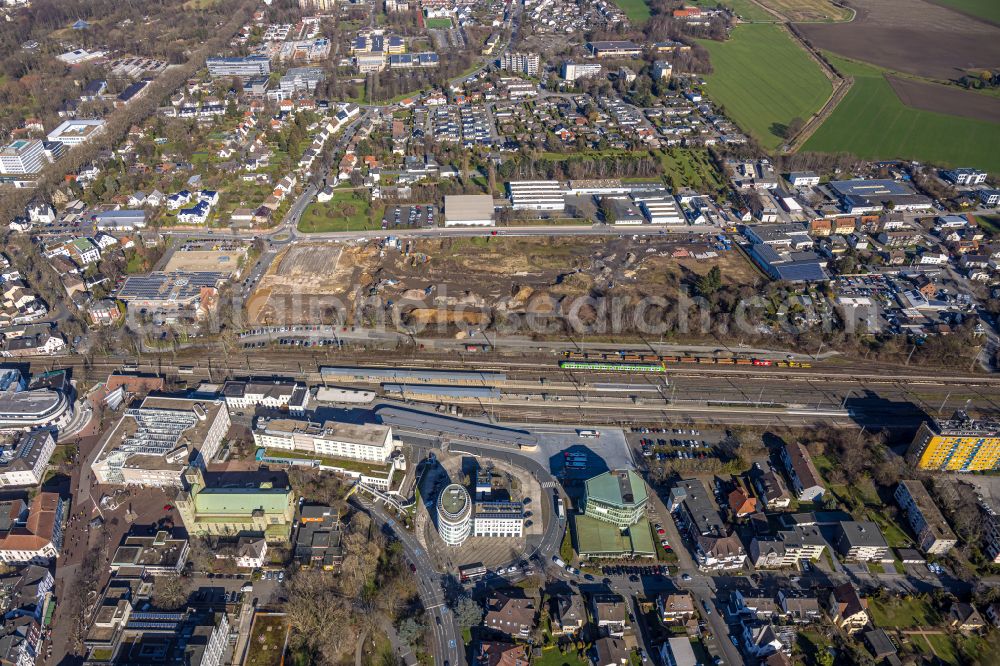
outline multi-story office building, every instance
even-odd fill
[[[524,516],[523,505],[517,502],[501,501],[477,501],[474,506],[473,531],[474,536],[503,538],[504,537],[521,537],[523,533]]]
[[[562,79],[569,81],[575,81],[584,78],[600,75],[602,69],[602,65],[595,63],[578,63],[571,61],[566,61],[562,67]]]
[[[328,421],[322,424],[302,420],[288,419],[262,420],[253,434],[256,446],[263,448],[302,451],[322,456],[326,456],[383,463],[388,460],[393,450],[392,427],[378,424],[353,424]]]
[[[216,455],[231,423],[228,409],[223,401],[218,399],[191,399],[185,396],[151,395],[144,399],[139,407],[126,409],[125,413],[114,427],[105,434],[92,468],[97,483],[132,485],[152,487],[182,487],[182,474],[189,465],[203,467]]]
[[[48,142],[59,142],[69,146],[79,145],[100,134],[104,129],[105,123],[104,119],[74,119],[64,121],[47,135]]]
[[[267,56],[259,55],[240,57],[215,57],[206,59],[206,64],[211,77],[233,77],[246,78],[270,75],[270,60]]]
[[[895,492],[895,498],[900,507],[906,514],[909,523],[917,537],[920,548],[927,554],[944,555],[957,544],[957,537],[951,529],[923,484],[917,480],[904,480],[899,483]]]
[[[304,412],[308,393],[305,386],[292,381],[275,380],[271,381],[226,381],[222,393],[230,410],[239,411],[250,409],[257,406],[271,409],[288,409],[289,413],[300,414]]]
[[[949,420],[936,420],[922,424],[906,454],[907,460],[921,469],[930,470],[967,472],[1000,469],[1000,420],[975,420],[960,410]]]
[[[164,529],[151,536],[133,535],[127,537],[117,549],[109,565],[112,571],[116,572],[122,568],[137,568],[146,574],[152,575],[179,574],[188,560],[189,546],[187,538],[174,538]]]
[[[636,524],[645,516],[645,510],[648,499],[648,494],[644,481],[632,470],[616,470],[607,472],[587,480],[585,484],[585,492],[582,504],[585,515],[624,529]]]
[[[446,545],[453,546],[458,546],[465,542],[472,532],[473,502],[467,490],[459,484],[450,484],[440,492],[437,502],[437,525],[439,534]]]
[[[0,151],[0,174],[7,175],[30,175],[39,173],[47,162],[43,142],[36,139],[19,139],[10,143]]]

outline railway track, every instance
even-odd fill
[[[141,371],[203,379],[230,373],[243,375],[264,374],[311,376],[319,377],[319,367],[326,365],[355,365],[374,368],[465,370],[507,373],[509,382],[525,382],[561,378],[572,384],[586,384],[638,379],[642,375],[607,372],[577,372],[558,368],[556,358],[545,360],[506,360],[466,358],[400,358],[392,360],[364,358],[361,354],[346,360],[342,355],[281,355],[264,358],[245,355],[203,354],[189,358],[181,356],[157,357],[128,364],[117,358],[96,358],[88,360],[76,355],[51,356],[31,361],[33,371],[72,368],[89,379],[96,380],[124,366],[133,365]],[[695,365],[667,366],[665,378],[709,378],[722,380],[817,381],[879,385],[897,385],[902,383],[928,386],[1000,387],[1000,377],[984,375],[933,375],[912,373],[893,368],[881,373],[831,370],[817,367],[798,369],[734,366]]]

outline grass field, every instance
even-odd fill
[[[444,17],[440,17],[438,18],[430,18],[425,20],[425,24],[428,29],[449,29],[453,27],[452,19]]]
[[[866,159],[888,159],[897,158],[927,161],[942,165],[978,167],[994,174],[1000,173],[1000,152],[996,148],[996,141],[988,140],[1000,133],[1000,124],[915,109],[903,105],[883,75],[883,71],[877,67],[846,60],[827,54],[833,64],[843,73],[855,77],[852,88],[830,116],[806,142],[801,150],[830,153],[847,152]]]
[[[773,10],[777,11],[793,22],[834,22],[848,20],[852,14],[851,10],[834,5],[830,0],[762,0],[762,3]]]
[[[930,0],[936,4],[962,11],[994,22],[1000,24],[1000,4],[995,0]]]
[[[343,189],[335,192],[332,200],[328,202],[314,202],[305,210],[298,224],[298,230],[307,233],[345,231],[357,231],[381,228],[381,217],[373,225],[369,220],[370,203],[364,198],[355,197],[355,190]]]
[[[543,651],[541,656],[532,659],[533,666],[587,666],[590,662],[585,658],[581,659],[576,655],[575,651],[570,651],[563,655],[557,648],[551,648]]]
[[[942,620],[928,603],[917,598],[906,601],[895,599],[882,602],[874,598],[869,598],[869,608],[874,624],[882,628],[935,627]]]
[[[735,27],[730,40],[723,42],[704,40],[700,42],[709,51],[714,72],[707,77],[706,93],[742,128],[751,134],[766,148],[777,148],[783,141],[781,132],[789,121],[797,117],[806,120],[824,104],[832,90],[832,86],[819,67],[783,30],[774,25],[754,24]]]
[[[640,25],[648,21],[651,15],[649,7],[644,0],[615,0],[615,3],[624,11],[630,22],[634,25]]]
[[[664,172],[669,177],[673,175],[675,184],[681,187],[689,187],[701,192],[714,192],[724,185],[723,179],[711,161],[706,150],[677,149],[673,148],[663,152],[660,157]]]

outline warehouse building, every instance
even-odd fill
[[[510,181],[508,185],[513,210],[560,211],[565,211],[566,195],[566,190],[559,181]]]
[[[685,224],[686,220],[679,206],[674,198],[668,195],[657,196],[637,195],[634,200],[639,206],[649,223],[654,224],[672,225]]]
[[[484,194],[480,195],[445,195],[444,209],[445,227],[457,226],[491,226],[495,225],[493,198],[489,195]]]

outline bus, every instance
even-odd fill
[[[460,581],[464,583],[467,582],[471,582],[485,577],[487,573],[487,568],[480,562],[468,564],[459,567]]]
[[[578,436],[582,438],[600,438],[600,431],[592,429],[582,429],[577,431]]]
[[[559,520],[562,522],[566,520],[566,515],[564,502],[561,497],[557,497],[557,509]]]

